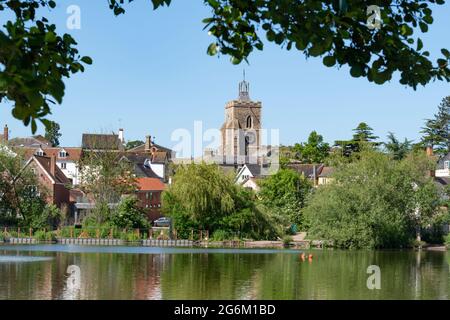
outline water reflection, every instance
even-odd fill
[[[37,258],[38,260],[25,263],[18,262],[0,263],[0,299],[190,299],[448,299],[450,286],[448,252],[382,251],[314,251],[314,261],[302,261],[297,252],[275,250],[257,254],[248,251],[220,252],[214,251],[166,250],[159,248],[155,253],[122,253],[128,248],[117,248],[119,253],[108,252],[65,252],[58,250],[50,252],[31,250],[26,247],[0,247],[0,259],[17,258],[22,259]],[[365,284],[369,275],[365,272],[370,265],[378,265],[381,271],[381,290],[369,290]]]

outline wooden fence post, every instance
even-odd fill
[[[29,237],[32,238],[32,228],[30,228],[29,231]]]

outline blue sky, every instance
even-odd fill
[[[224,119],[224,104],[237,97],[238,83],[241,79],[244,67],[251,85],[250,97],[263,102],[263,126],[269,129],[280,129],[281,144],[291,144],[305,140],[312,130],[318,131],[328,142],[349,138],[358,123],[364,121],[374,128],[376,134],[383,138],[392,130],[401,138],[418,139],[423,120],[432,116],[442,98],[450,93],[450,84],[442,82],[433,83],[416,91],[400,85],[396,80],[379,87],[362,78],[352,78],[346,68],[325,68],[319,59],[307,59],[295,50],[288,52],[273,44],[267,43],[264,51],[252,54],[249,65],[233,66],[226,55],[218,58],[206,55],[206,48],[212,40],[203,29],[202,19],[210,15],[202,0],[174,0],[171,7],[153,11],[148,0],[138,0],[128,6],[126,15],[114,18],[105,1],[65,0],[59,2],[56,10],[50,15],[56,22],[60,31],[69,32],[78,40],[81,53],[92,57],[95,63],[84,72],[66,81],[66,95],[62,104],[54,109],[52,119],[60,123],[62,128],[62,144],[66,146],[80,146],[82,132],[112,132],[123,126],[126,140],[142,139],[149,134],[156,137],[156,142],[170,147],[176,144],[169,139],[174,129],[183,128],[193,131],[194,121],[201,120],[205,128],[220,128]],[[434,10],[435,21],[429,33],[422,36],[426,48],[437,55],[444,46],[450,49],[449,29],[450,4]],[[8,123],[13,137],[31,135],[30,130],[10,116],[11,107],[3,103],[0,107],[0,124]],[[65,23],[67,18],[66,9],[72,3],[81,7],[81,30],[66,30]]]

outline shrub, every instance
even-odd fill
[[[450,233],[446,235],[444,239],[445,244],[447,248],[450,248]]]
[[[227,231],[219,229],[219,230],[214,231],[214,232],[211,238],[212,241],[222,241],[226,240],[230,238],[230,234]]]
[[[34,239],[40,241],[55,241],[56,239],[56,237],[54,233],[52,232],[47,232],[40,230],[41,231],[36,231],[34,235]]]
[[[292,241],[293,241],[293,237],[289,235],[285,235],[282,240],[284,246],[289,246]]]

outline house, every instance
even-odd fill
[[[438,161],[437,169],[435,173],[435,176],[438,177],[450,177],[450,153],[447,154]]]
[[[258,185],[257,181],[266,177],[266,175],[261,165],[255,164],[244,164],[237,172],[235,180],[235,183],[244,187],[244,188],[248,188],[258,192],[260,189]]]
[[[36,148],[41,146],[46,147],[51,147],[51,143],[45,138],[41,135],[35,135],[35,136],[20,138],[22,137],[19,137],[7,140],[8,145],[12,147],[29,147]]]
[[[137,181],[138,190],[136,191],[136,195],[139,201],[140,206],[144,209],[146,213],[149,220],[153,221],[161,217],[161,195],[165,188],[164,183],[160,179],[156,178],[141,177],[136,179]]]
[[[80,175],[78,165],[80,159],[82,154],[82,149],[74,147],[49,147],[41,145],[37,147],[28,147],[18,148],[24,151],[25,159],[28,159],[34,155],[45,157],[56,157],[56,163],[59,168],[71,182],[74,186],[79,184]]]
[[[46,194],[46,202],[55,205],[59,208],[70,205],[70,192],[67,186],[71,182],[56,164],[56,157],[47,157],[34,155],[26,162],[25,167],[31,169],[31,171],[35,173],[41,187],[45,188],[45,190],[39,190],[38,186],[36,192],[40,192],[44,191]]]
[[[144,143],[134,148],[127,150],[125,156],[136,159],[140,158],[145,160],[146,167],[149,167],[164,182],[168,182],[170,173],[170,162],[172,162],[172,158],[173,152],[172,150],[157,144],[153,141],[151,136],[147,135]]]
[[[324,164],[304,164],[296,162],[292,162],[287,165],[287,168],[295,171],[299,174],[313,182],[313,186],[318,186],[319,176],[325,166]]]
[[[326,185],[332,182],[334,179],[332,176],[335,170],[333,167],[323,167],[318,177],[318,185]]]
[[[119,134],[111,133],[113,134],[88,134],[86,133],[82,135],[82,150],[99,151],[124,151],[124,145],[123,129],[119,129]]]

